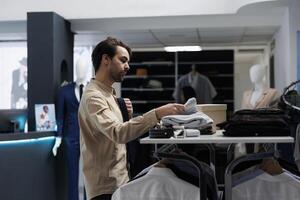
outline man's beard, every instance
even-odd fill
[[[114,82],[122,82],[124,79],[125,75],[122,74],[124,73],[114,73],[116,74],[112,74],[112,78]]]

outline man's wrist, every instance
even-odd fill
[[[161,118],[161,116],[159,112],[160,112],[159,109],[160,108],[155,108],[155,113],[157,120],[160,120]]]

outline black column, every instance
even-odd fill
[[[72,81],[73,77],[73,53],[74,35],[70,28],[70,23],[60,16],[52,12],[35,12],[27,14],[27,34],[28,56],[28,109],[29,113],[28,120],[28,127],[30,132],[35,130],[34,104],[55,103],[55,99],[58,88],[63,80]]]

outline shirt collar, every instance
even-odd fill
[[[113,94],[114,95],[116,94],[115,89],[113,87],[105,85],[105,84],[93,78],[91,79],[91,83],[95,83],[97,85],[101,88],[109,93]]]
[[[173,177],[177,177],[173,172],[173,171],[168,168],[158,167],[152,167],[147,174],[147,175],[158,176]]]
[[[267,181],[272,182],[288,182],[294,180],[293,177],[290,176],[285,172],[282,173],[277,175],[271,175],[267,173],[264,173],[260,175],[257,177],[258,179]]]

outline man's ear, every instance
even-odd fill
[[[106,54],[103,54],[102,57],[102,61],[104,65],[108,65],[110,61],[110,57]]]

